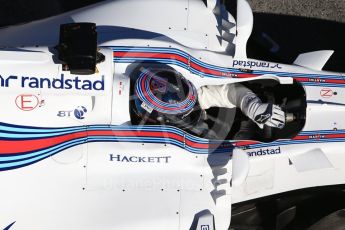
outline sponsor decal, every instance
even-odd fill
[[[110,154],[110,161],[120,162],[129,163],[160,163],[164,164],[169,163],[169,161],[171,158],[171,156],[150,157],[146,156],[128,156],[117,154]]]
[[[0,75],[0,86],[3,87],[8,87],[10,86],[10,82],[12,82],[18,79],[18,77],[16,76],[10,76],[6,78],[5,78]]]
[[[233,60],[233,67],[240,66],[238,67],[251,68],[255,67],[270,68],[276,68],[280,69],[282,68],[277,62],[277,64],[261,61],[247,61]]]
[[[327,81],[325,79],[315,78],[308,78],[309,83],[310,82],[320,83],[324,83]]]
[[[28,88],[33,89],[64,89],[68,90],[72,89],[77,90],[93,90],[100,91],[104,90],[104,76],[101,76],[101,78],[96,80],[90,80],[81,78],[78,76],[70,77],[66,78],[62,73],[60,77],[54,78],[34,77],[24,76],[20,77],[18,76],[14,76],[4,77],[0,75],[0,87],[5,88],[11,87],[15,82],[19,83],[20,87],[28,89]]]
[[[332,89],[326,88],[324,88],[320,90],[320,93],[321,97],[325,98],[329,98],[333,96],[333,92]]]
[[[64,111],[58,111],[58,112],[57,116],[60,117],[70,117],[72,112],[74,112],[72,110],[66,111],[68,110]]]
[[[222,72],[221,75],[225,77],[234,78],[238,77],[238,74],[231,73],[227,72]]]
[[[84,119],[87,112],[87,111],[86,107],[82,106],[78,106],[76,109],[72,110],[58,111],[57,116],[60,117],[71,117],[72,115],[73,114],[75,118],[80,120]]]
[[[325,137],[325,135],[316,134],[314,135],[309,135],[308,138],[311,139],[324,139]]]
[[[269,148],[261,149],[254,151],[248,152],[246,153],[250,156],[261,156],[266,155],[281,154],[281,148],[279,147],[275,148]]]
[[[16,105],[20,110],[27,111],[31,111],[38,107],[38,106],[40,107],[44,105],[44,100],[40,100],[36,95],[30,94],[21,94],[17,96],[15,100]]]
[[[83,106],[78,106],[74,111],[74,116],[78,119],[83,119],[86,117],[84,117],[87,112],[87,109]]]

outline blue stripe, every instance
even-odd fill
[[[345,138],[333,138],[331,139],[315,139],[299,140],[295,140],[279,141],[268,143],[252,144],[254,145],[245,146],[248,147],[250,149],[254,148],[258,148],[274,146],[288,145],[297,144],[301,144],[316,143],[335,142],[345,142]]]
[[[19,126],[8,124],[0,123],[0,131],[14,132],[29,133],[51,133],[63,131],[81,131],[86,129],[83,127],[73,127],[65,128],[67,127],[55,128],[40,128],[28,126]]]
[[[130,52],[141,52],[146,51],[144,52],[159,53],[169,53],[181,55],[187,59],[189,58],[189,54],[188,54],[185,52],[175,48],[158,48],[140,47],[113,47],[113,51]]]
[[[32,158],[37,156],[45,154],[45,153],[53,151],[61,148],[67,146],[71,146],[69,145],[74,144],[73,146],[81,144],[86,143],[87,138],[79,138],[81,139],[77,139],[62,143],[52,147],[50,147],[46,149],[38,151],[35,151],[28,154],[17,155],[13,156],[4,156],[0,157],[0,162],[5,162],[20,161],[20,160]]]
[[[3,139],[15,139],[13,138],[24,140],[35,139],[42,138],[55,137],[63,135],[72,134],[83,131],[87,131],[85,129],[84,130],[74,131],[73,132],[69,131],[52,133],[31,134],[29,133],[0,133],[0,138]]]
[[[113,47],[113,51],[122,51],[131,52],[135,51],[140,52],[145,52],[168,53],[172,53],[177,54],[189,59],[196,64],[209,69],[227,73],[243,73],[239,69],[235,68],[229,68],[217,66],[205,63],[196,58],[191,56],[185,52],[174,48],[166,48],[144,47]],[[340,75],[318,74],[296,73],[281,72],[269,71],[253,70],[253,74],[257,74],[261,75],[266,74],[273,74],[279,76],[288,76],[290,77],[301,78],[305,77],[309,78],[328,79],[334,79],[339,80],[344,78]],[[161,62],[166,63],[170,63],[177,64],[176,61],[172,62],[165,59],[161,59],[141,58],[141,60],[145,61],[152,60]],[[140,60],[140,58],[119,58],[114,58],[115,61],[120,61],[120,59],[124,62],[127,61]],[[216,75],[205,74],[200,71],[194,69],[193,73],[207,77],[215,77]],[[326,86],[333,87],[344,87],[337,84],[330,84]],[[325,83],[318,83],[318,85],[312,84],[307,84],[310,86],[318,86],[321,84],[323,87]],[[189,69],[189,66],[184,65],[183,68]]]
[[[24,165],[28,165],[36,162],[53,155],[57,153],[65,150],[74,146],[79,145],[76,143],[70,143],[70,144],[62,146],[61,147],[54,150],[41,155],[39,155],[35,157],[20,161],[16,161],[11,163],[6,163],[0,164],[0,170],[3,170],[7,168],[15,168],[20,167]]]
[[[11,138],[15,140],[19,137],[29,136],[34,137],[41,135],[44,137],[51,136],[53,131],[58,131],[54,134],[67,134],[79,131],[105,130],[116,131],[148,131],[160,133],[163,132],[172,133],[180,136],[187,140],[202,144],[218,145],[218,147],[205,149],[201,148],[197,148],[186,145],[184,141],[179,141],[171,138],[161,137],[139,137],[135,136],[131,137],[105,136],[89,136],[65,142],[48,148],[33,152],[20,153],[15,155],[2,155],[0,158],[0,170],[6,170],[21,167],[32,164],[64,150],[81,144],[95,142],[121,142],[144,143],[148,143],[171,144],[184,149],[192,153],[203,154],[230,153],[233,147],[231,146],[234,141],[229,140],[223,141],[212,141],[194,136],[174,127],[164,126],[122,126],[100,125],[94,125],[86,127],[56,128],[41,128],[25,126],[18,126],[2,123],[0,127],[7,132],[0,132],[0,136]],[[270,143],[261,143],[244,146],[247,149],[259,148],[276,146],[315,143],[313,144],[345,142],[345,138],[326,138],[324,139],[288,140],[280,140]],[[316,130],[314,131],[303,131],[298,135],[314,135],[341,134],[345,133],[345,130]],[[16,137],[15,133],[5,133],[10,131],[11,132],[18,132]],[[228,145],[224,147],[221,145],[223,144]],[[24,133],[29,131],[32,133]]]

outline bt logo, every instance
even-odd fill
[[[58,111],[58,112],[57,116],[60,117],[71,117],[71,116],[73,112],[74,117],[80,120],[84,119],[87,112],[87,111],[86,107],[82,106],[78,106],[76,109],[72,110]]]
[[[83,106],[78,106],[74,111],[74,116],[78,119],[82,119],[86,118],[83,116],[87,113],[87,109]]]

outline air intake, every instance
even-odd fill
[[[69,24],[64,24],[60,26],[60,37],[59,44],[57,47],[59,54],[58,56],[59,60],[63,62],[64,70],[69,70],[72,74],[85,75],[94,74],[96,70],[97,59],[97,38],[96,25],[93,23],[73,23]]]

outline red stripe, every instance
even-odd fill
[[[88,131],[88,135],[91,136],[112,136],[117,137],[115,136],[122,137],[144,137],[163,138],[168,138],[176,140],[183,142],[183,137],[177,134],[172,133],[168,132],[161,132],[141,131],[123,131],[104,130],[100,131]]]
[[[291,139],[293,140],[304,140],[309,139],[309,136],[297,136],[293,138]]]
[[[302,82],[309,82],[309,78],[293,78],[297,81]]]
[[[250,78],[257,77],[260,75],[254,74],[240,73],[238,74],[238,78]]]
[[[200,71],[201,72],[208,74],[219,76],[223,76],[222,72],[218,71],[205,68],[199,65],[194,63],[195,62],[191,62],[190,65],[193,68]]]
[[[68,141],[89,136],[108,136],[131,137],[145,137],[164,138],[168,138],[183,142],[183,137],[174,133],[162,132],[135,131],[117,131],[108,130],[104,131],[88,131],[86,135],[86,131],[75,133],[57,137],[44,138],[35,140],[15,140],[11,141],[5,140],[0,141],[0,154],[12,154],[19,153],[28,152],[51,147]]]
[[[335,138],[345,138],[345,134],[325,134],[327,135],[323,135],[325,139],[326,137],[327,139],[330,138],[330,139]]]
[[[345,84],[345,81],[344,80],[334,79],[323,79],[326,81],[321,83],[332,83],[341,84]]]
[[[151,58],[170,59],[177,60],[182,62],[186,64],[188,64],[188,59],[179,55],[175,54],[158,53],[142,52],[120,52],[114,51],[114,57],[123,58]],[[249,78],[256,77],[259,76],[255,74],[251,74],[241,73],[240,74],[229,72],[225,72],[214,70],[207,68],[201,66],[191,61],[190,66],[195,69],[206,74],[209,74],[217,76],[227,76],[230,74],[234,74],[238,75],[239,78]]]
[[[120,52],[114,51],[114,57],[121,58],[154,58],[167,59],[171,59],[180,61],[186,64],[188,64],[188,59],[179,55],[166,53],[156,53],[144,52]]]
[[[343,84],[345,84],[345,80],[335,79],[331,79],[315,78],[299,77],[294,77],[295,80],[301,82],[306,82],[317,83],[321,84],[326,83]]]
[[[233,145],[234,146],[244,146],[256,144],[261,143],[257,141],[236,141],[238,142],[234,142]]]
[[[184,142],[184,137],[174,133],[166,132],[160,132],[140,131],[89,131],[88,135],[93,136],[110,136],[129,137],[127,136],[136,137],[147,137],[162,138],[173,139],[182,142]],[[209,148],[209,144],[201,143],[197,143],[189,140],[185,140],[185,144],[188,146],[196,148]]]
[[[79,132],[56,137],[52,137],[40,139],[32,140],[11,140],[13,141],[5,140],[1,140],[0,143],[0,155],[3,154],[11,154],[27,152],[41,149],[50,147],[59,144],[75,139],[80,138],[87,137],[86,131],[82,131],[84,132]]]
[[[190,147],[202,149],[208,149],[210,147],[208,143],[204,144],[206,143],[197,143],[186,139],[185,144]]]
[[[122,52],[114,51],[114,57],[121,58],[154,58],[167,59],[171,59],[183,62],[183,63],[188,64],[188,59],[179,55],[175,54],[164,53],[142,52]],[[292,77],[297,80],[295,81],[304,82],[324,83],[345,84],[345,80],[339,79],[326,79],[318,78],[298,77]],[[190,66],[193,68],[203,73],[209,74],[217,76],[226,76],[233,73],[229,72],[225,72],[209,69],[201,66],[191,61]],[[259,76],[258,74],[235,73],[232,74],[236,74],[239,78],[251,78]]]
[[[72,140],[89,136],[99,136],[138,137],[142,137],[163,138],[176,140],[181,142],[185,142],[186,145],[195,148],[204,149],[217,147],[210,143],[199,143],[189,140],[184,140],[184,137],[177,134],[168,132],[160,131],[156,132],[150,131],[140,131],[136,130],[130,131],[102,130],[93,130],[91,131],[84,131],[57,137],[44,138],[35,140],[12,140],[14,141],[4,140],[0,141],[0,155],[3,154],[19,153],[28,152],[50,147]],[[319,139],[316,137],[320,136],[319,140],[320,139],[345,138],[345,133],[340,134],[330,134],[322,135],[318,134],[297,136],[291,140]],[[261,143],[257,141],[240,141],[232,143],[233,146],[244,146],[256,144]],[[311,136],[315,136],[315,138],[311,138]]]

